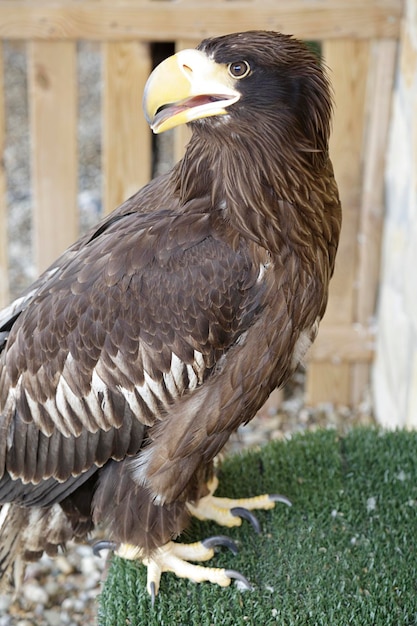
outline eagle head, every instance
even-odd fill
[[[183,50],[168,58],[155,68],[146,84],[143,103],[146,118],[155,134],[191,122],[193,126],[210,123],[211,127],[230,125],[233,132],[239,133],[239,129],[253,127],[256,135],[277,134],[284,136],[290,131],[298,142],[302,136],[305,150],[313,151],[326,149],[330,128],[332,101],[329,82],[318,57],[304,44],[291,36],[269,31],[251,31],[203,40],[197,49]]]

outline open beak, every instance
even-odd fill
[[[206,117],[222,115],[228,113],[226,109],[240,98],[240,94],[234,86],[235,80],[229,75],[227,65],[219,64],[212,60],[203,52],[191,49],[186,49],[168,58],[158,65],[149,77],[144,89],[143,106],[146,118],[154,133],[160,133],[182,124]]]

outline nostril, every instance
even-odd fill
[[[183,70],[184,68],[185,72],[192,73],[192,71],[193,71],[191,67],[186,64],[183,64]]]

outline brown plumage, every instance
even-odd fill
[[[38,557],[44,550],[54,553],[57,545],[74,536],[84,536],[99,522],[115,542],[135,544],[149,553],[183,531],[189,516],[186,504],[205,494],[213,459],[239,425],[250,420],[274,388],[287,380],[314,339],[326,305],[340,229],[340,206],[328,150],[331,103],[328,81],[316,57],[299,41],[278,33],[248,32],[202,41],[198,58],[229,75],[225,93],[192,93],[186,105],[167,102],[152,114],[155,129],[184,109],[175,125],[191,119],[193,134],[185,155],[169,174],[156,178],[64,253],[23,296],[0,314],[0,504],[0,571],[4,572],[17,555]],[[180,71],[197,73],[184,60]]]

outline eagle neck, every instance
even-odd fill
[[[292,234],[288,230],[288,207],[297,212],[296,224],[304,231],[310,227],[308,223],[312,213],[310,203],[312,195],[317,198],[323,195],[323,188],[314,193],[314,187],[322,184],[323,156],[308,150],[294,151],[294,143],[286,149],[282,136],[279,141],[270,133],[265,132],[262,136],[253,134],[247,137],[237,134],[225,137],[222,133],[213,134],[194,132],[183,158],[175,169],[176,185],[181,203],[185,206],[190,200],[210,194],[210,209],[222,211],[225,219],[243,235],[272,252],[282,249],[283,237],[288,241]],[[299,240],[299,234],[294,231],[294,239]],[[313,220],[317,221],[317,212]]]

